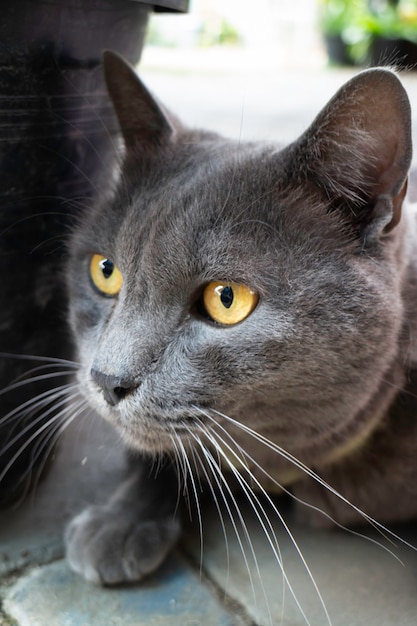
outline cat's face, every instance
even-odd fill
[[[78,346],[80,387],[93,408],[118,427],[130,445],[154,453],[174,447],[177,434],[183,442],[215,420],[236,436],[240,429],[220,414],[256,430],[308,463],[331,457],[375,426],[393,390],[382,381],[396,381],[393,368],[402,324],[401,295],[401,263],[397,258],[399,227],[393,228],[398,220],[410,152],[406,119],[395,157],[384,152],[383,167],[375,164],[372,129],[340,131],[340,150],[329,137],[336,124],[328,110],[298,143],[282,151],[270,146],[237,144],[206,133],[189,132],[176,124],[175,130],[126,68],[116,78],[111,65],[121,63],[113,57],[108,62],[108,80],[127,145],[125,170],[114,198],[87,215],[72,240],[68,276],[71,305],[70,318]],[[134,113],[122,108],[117,99],[127,81],[139,104]],[[396,106],[406,118],[406,106],[396,78],[380,71],[400,103]],[[336,116],[342,124],[343,116],[335,103]],[[402,165],[397,151],[407,152]],[[366,143],[370,153],[358,154]],[[128,115],[139,117],[128,125]],[[354,162],[342,164],[349,154]]]

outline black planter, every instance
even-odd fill
[[[104,49],[114,49],[135,64],[139,61],[151,6],[145,2],[125,0],[2,0],[0,24],[0,260],[1,266],[0,327],[0,352],[72,359],[73,355],[65,321],[66,302],[62,276],[66,237],[81,211],[108,187],[115,158],[115,139],[118,129],[105,89],[101,65],[101,54]],[[47,401],[19,413],[17,407],[36,395],[48,392],[52,384],[63,384],[65,379],[58,377],[57,381],[37,381],[0,394],[0,501],[6,501],[25,485],[33,467],[40,463],[51,442],[51,432],[59,426],[58,422],[47,423],[54,415]],[[30,368],[40,365],[39,361],[21,360],[1,354],[0,359],[0,390],[9,385]],[[171,9],[186,9],[187,0],[157,0],[154,4]]]
[[[393,66],[399,69],[417,69],[417,43],[407,40],[382,37],[379,36],[374,38],[370,45],[369,54],[369,64],[373,66]]]
[[[326,34],[324,38],[327,53],[328,57],[330,63],[334,65],[347,66],[351,66],[354,64],[350,55],[348,47],[340,35],[336,34]]]

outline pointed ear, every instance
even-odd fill
[[[111,51],[105,51],[103,55],[103,63],[106,82],[109,94],[112,100],[126,147],[127,155],[131,152],[137,154],[150,155],[160,146],[164,144],[171,137],[173,130],[168,120],[159,106],[137,76],[134,70],[122,57]]]
[[[402,203],[406,192],[408,170],[410,166],[412,153],[411,132],[411,115],[408,97],[400,81],[394,73],[386,69],[373,69],[362,72],[345,84],[336,94],[297,143],[296,150],[299,170],[324,190],[333,207],[345,206],[361,230],[367,229],[367,237],[384,234],[390,231],[400,220]]]

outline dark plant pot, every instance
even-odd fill
[[[324,38],[328,58],[330,63],[334,65],[346,66],[350,66],[354,65],[352,58],[350,57],[349,48],[343,40],[341,36],[336,34],[334,35],[326,34]]]
[[[63,277],[66,236],[83,210],[108,188],[115,159],[115,140],[118,128],[105,88],[100,58],[104,49],[114,49],[135,64],[139,61],[151,6],[145,2],[124,0],[1,0],[0,40],[0,261],[1,265],[0,352],[36,355],[69,359],[73,357],[65,319],[66,301]],[[16,412],[16,406],[49,389],[51,383],[39,381],[0,395],[0,420],[10,413],[9,417],[0,422],[0,501],[5,501],[30,476],[30,466],[41,461],[51,441],[43,425],[53,416],[48,403],[21,414]],[[0,356],[0,390],[38,363]],[[175,9],[185,8],[186,0],[159,0],[155,4]],[[28,442],[38,428],[41,436]],[[4,475],[3,468],[11,467]],[[64,384],[60,377],[57,384]]]
[[[372,41],[369,50],[369,64],[375,66],[393,66],[400,69],[417,69],[417,43],[407,40],[382,37],[376,36]]]

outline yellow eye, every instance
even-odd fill
[[[123,279],[120,271],[110,259],[98,254],[94,254],[91,259],[90,266],[90,275],[94,285],[102,294],[113,297],[117,295],[121,290]]]
[[[259,298],[257,294],[247,286],[237,283],[217,282],[212,282],[204,289],[203,296],[203,301],[205,310],[209,317],[219,324],[230,325],[236,324],[244,320],[255,308],[258,302]]]

